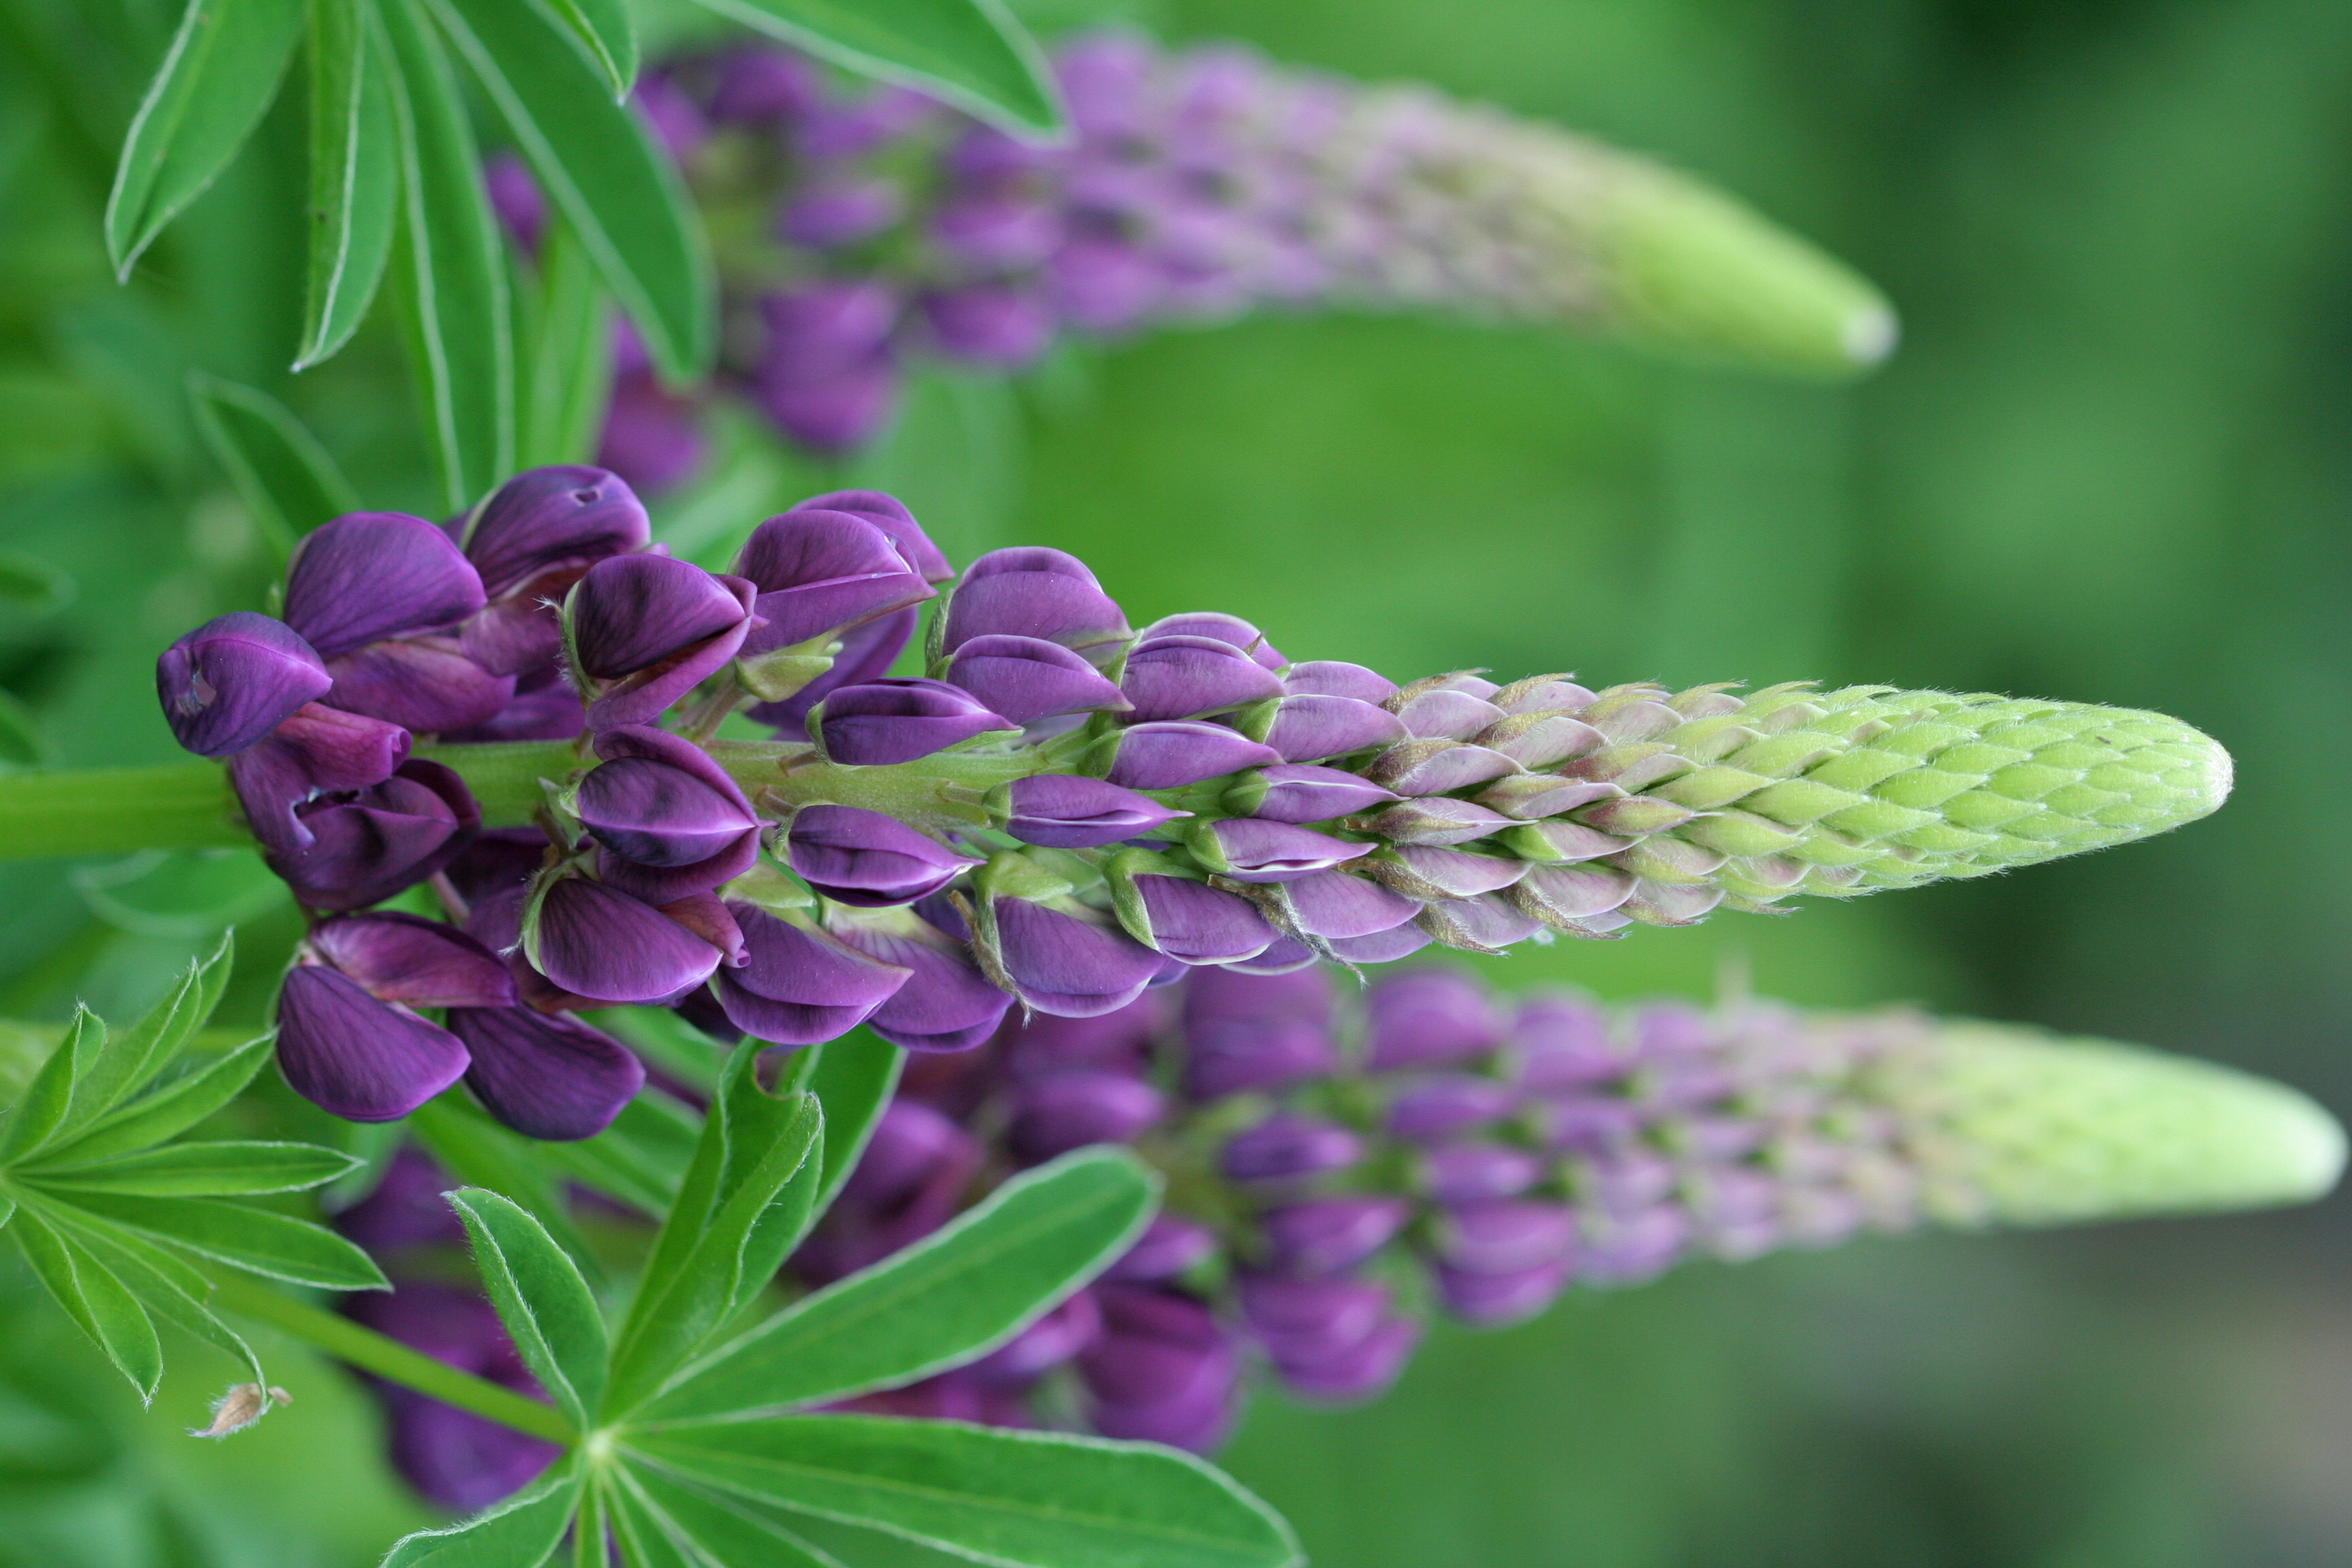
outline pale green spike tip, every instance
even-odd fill
[[[2327,1110],[2287,1086],[2203,1061],[2096,1039],[2057,1039],[2014,1028],[1963,1023],[1940,1030],[1930,1119],[1940,1133],[1936,1159],[1983,1201],[1978,1218],[2016,1224],[2045,1224],[2137,1215],[2222,1211],[2300,1203],[2321,1197],[2335,1186],[2347,1161],[2346,1131]]]
[[[1720,193],[1661,169],[1618,185],[1609,198],[1601,231],[1616,322],[1630,337],[1701,357],[1808,376],[1841,379],[1868,372],[1891,355],[1900,336],[1896,314],[1876,289],[1843,263]]]

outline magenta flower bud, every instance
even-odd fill
[[[1282,1273],[1303,1275],[1334,1274],[1357,1266],[1393,1240],[1411,1219],[1411,1206],[1402,1199],[1364,1196],[1318,1198],[1269,1210],[1261,1220],[1270,1267]]]
[[[293,816],[305,841],[301,847],[282,849],[265,844],[264,859],[302,903],[313,909],[349,910],[373,905],[433,875],[461,852],[479,827],[479,810],[459,774],[441,764],[412,759],[382,783],[357,791],[321,795],[296,807]]]
[[[417,1007],[496,1007],[514,1005],[519,997],[505,963],[477,941],[455,928],[402,912],[340,916],[315,926],[306,942],[313,953],[380,1000]]]
[[[756,655],[856,627],[937,596],[922,574],[918,557],[892,537],[884,520],[850,511],[804,505],[767,521],[755,529],[736,558],[736,572],[759,586],[756,612],[769,622],[746,643],[746,655]]]
[[[1265,739],[1282,762],[1311,763],[1377,746],[1387,746],[1406,739],[1406,731],[1396,716],[1381,708],[1352,698],[1311,694],[1286,697],[1276,710]]]
[[[1159,1122],[1165,1111],[1165,1099],[1147,1082],[1119,1074],[1078,1071],[1059,1073],[1024,1085],[1015,1095],[1006,1138],[1008,1147],[1022,1161],[1035,1164],[1087,1144],[1125,1142]]]
[[[743,578],[717,576],[688,562],[651,553],[612,557],[593,566],[573,588],[565,604],[566,642],[574,652],[575,678],[614,684],[589,703],[588,722],[593,730],[647,722],[733,658],[751,626],[754,586]]]
[[[1350,843],[1294,825],[1256,818],[1223,818],[1195,826],[1187,835],[1188,847],[1208,869],[1238,881],[1255,883],[1286,882],[1324,871],[1370,853],[1377,847],[1368,843]]]
[[[1418,738],[1439,738],[1465,741],[1505,719],[1502,710],[1465,692],[1442,689],[1423,692],[1406,700],[1395,711],[1410,734]]]
[[[1216,1235],[1202,1226],[1162,1212],[1155,1216],[1139,1237],[1120,1258],[1105,1270],[1102,1279],[1113,1281],[1155,1281],[1171,1279],[1213,1257],[1218,1249]]]
[[[1508,1116],[1517,1106],[1517,1094],[1510,1086],[1490,1079],[1454,1075],[1427,1079],[1406,1089],[1391,1100],[1385,1123],[1389,1136],[1414,1142],[1438,1142]]]
[[[1416,924],[1407,923],[1384,931],[1352,937],[1327,939],[1326,944],[1333,957],[1342,962],[1362,964],[1385,964],[1408,956],[1431,943],[1433,938]]]
[[[1179,788],[1247,769],[1282,763],[1282,753],[1220,725],[1197,721],[1151,721],[1130,726],[1110,739],[1116,746],[1105,775],[1110,783],[1126,788],[1146,790]]]
[[[826,754],[835,763],[854,765],[885,765],[915,761],[988,732],[1017,731],[1020,727],[985,708],[976,698],[948,683],[925,679],[884,679],[837,689],[824,699],[820,730]]]
[[[361,512],[337,517],[304,538],[297,547],[289,572],[284,610],[286,621],[327,661],[381,639],[451,626],[478,613],[486,603],[481,580],[457,545],[439,527],[423,519],[401,513]]]
[[[835,1039],[865,1021],[908,981],[910,970],[877,959],[812,925],[777,917],[746,902],[728,906],[742,931],[749,961],[742,967],[721,970],[718,976],[718,995],[731,1022],[752,1037],[779,1046],[801,1047]]]
[[[506,482],[472,514],[463,534],[464,553],[478,572],[486,595],[493,601],[509,597],[552,573],[579,572],[605,558],[644,551],[650,540],[649,526],[644,507],[627,484],[604,468],[579,466],[551,466],[527,470]]]
[[[281,1072],[296,1092],[333,1115],[354,1121],[377,1122],[399,1120],[457,1082],[468,1066],[467,1049],[457,1037],[399,1005],[378,1001],[356,980],[321,964],[302,964],[289,973],[278,998],[277,1056]]]
[[[909,903],[943,889],[962,872],[983,863],[980,859],[956,853],[925,835],[881,813],[836,805],[812,805],[794,813],[787,832],[787,861],[793,870],[823,896],[856,907],[880,907]]]
[[[1147,643],[1163,638],[1199,637],[1223,642],[1249,655],[1255,663],[1270,671],[1281,671],[1289,661],[1271,645],[1258,627],[1240,617],[1218,612],[1195,612],[1162,617],[1139,633],[1139,641]]]
[[[1320,968],[1307,968],[1282,976],[1252,976],[1223,969],[1200,969],[1186,978],[1182,1019],[1186,1044],[1185,1083],[1187,1094],[1203,1101],[1246,1089],[1267,1089],[1330,1072],[1338,1064],[1329,1032],[1331,1006],[1328,981]]]
[[[1047,717],[1100,710],[1124,711],[1130,706],[1118,686],[1105,678],[1083,657],[1056,644],[1030,637],[992,635],[971,637],[956,649],[950,662],[945,679],[971,692],[992,710],[1024,726]]]
[[[866,1020],[867,1026],[886,1040],[913,1051],[949,1052],[972,1049],[993,1036],[1013,999],[982,975],[965,943],[911,921],[905,931],[888,930],[850,921],[834,932],[840,940],[881,963],[908,970],[908,977]]]
[[[614,1004],[664,1002],[708,980],[722,960],[721,949],[654,907],[597,881],[576,876],[562,878],[544,889],[525,916],[522,944],[529,962],[543,977],[577,996]]]
[[[1292,824],[1307,824],[1328,821],[1397,802],[1401,797],[1347,771],[1310,764],[1285,763],[1252,772],[1223,795],[1222,805],[1235,815]]]
[[[1465,1270],[1444,1265],[1433,1271],[1441,1298],[1449,1312],[1475,1328],[1498,1328],[1526,1321],[1539,1314],[1556,1299],[1568,1282],[1570,1265],[1564,1260],[1534,1265],[1525,1268],[1502,1272]]]
[[[618,1041],[566,1015],[541,1013],[526,1006],[451,1008],[446,1026],[466,1046],[471,1058],[465,1082],[496,1121],[528,1137],[552,1142],[575,1141],[601,1133],[638,1092],[646,1076],[637,1058]]]
[[[930,233],[941,248],[961,259],[994,271],[1024,271],[1045,262],[1065,237],[1064,216],[1053,205],[1032,195],[1000,190],[967,190],[947,197],[930,217]],[[1050,331],[1051,316],[1040,303],[1036,308]]]
[[[1228,1139],[1218,1156],[1219,1169],[1230,1179],[1244,1182],[1290,1182],[1331,1173],[1355,1165],[1365,1156],[1361,1140],[1351,1131],[1333,1123],[1287,1111],[1277,1113]]]
[[[462,731],[493,720],[510,703],[517,687],[514,676],[492,674],[467,656],[459,638],[442,637],[376,641],[329,662],[334,686],[322,700],[325,705],[377,718],[415,731]]]
[[[1381,706],[1395,696],[1399,689],[1395,683],[1362,666],[1340,661],[1315,660],[1290,666],[1285,679],[1286,689],[1295,695],[1317,695],[1345,698]]]
[[[1131,636],[1120,608],[1104,594],[1091,571],[1074,556],[1056,550],[1029,547],[994,550],[974,561],[947,602],[943,648],[951,654],[976,637],[990,636],[1026,637],[1055,643],[1097,660],[1105,659]]]
[[[1566,1261],[1574,1251],[1577,1231],[1574,1215],[1563,1205],[1514,1198],[1461,1205],[1448,1211],[1439,1225],[1434,1243],[1437,1256],[1445,1266],[1468,1274],[1508,1274]]]
[[[225,757],[260,742],[304,704],[322,696],[333,683],[320,656],[290,627],[274,618],[249,612],[236,612],[217,617],[178,639],[157,659],[156,679],[159,700],[176,738],[186,750],[206,757]]]
[[[999,896],[991,899],[1001,966],[1021,1000],[1038,1011],[1066,1017],[1091,1017],[1114,1011],[1133,1001],[1161,970],[1160,955],[1111,925],[1087,915],[1059,910],[1023,900]]]
[[[1442,796],[1432,796],[1407,801],[1380,813],[1369,825],[1369,830],[1393,845],[1454,847],[1513,827],[1512,820],[1473,802]]]
[[[1545,1162],[1525,1150],[1488,1143],[1465,1143],[1441,1146],[1429,1151],[1421,1164],[1421,1186],[1435,1202],[1450,1205],[1515,1197],[1539,1184],[1545,1178]]]
[[[1276,942],[1279,934],[1249,900],[1192,879],[1116,862],[1107,871],[1120,922],[1139,941],[1183,964],[1207,964],[1242,962],[1258,957]]]
[[[1055,321],[1043,298],[1028,289],[984,282],[927,294],[920,304],[934,345],[948,357],[1002,370],[1019,370],[1034,362],[1051,343]]]
[[[814,106],[823,92],[816,68],[807,58],[793,50],[772,47],[749,47],[730,50],[721,62],[709,115],[714,122],[765,124],[795,117]]]
[[[1003,830],[1023,842],[1046,847],[1076,848],[1102,847],[1133,837],[1190,814],[1168,808],[1149,797],[1100,780],[1073,775],[1040,774],[1012,781],[990,795],[990,808],[1003,818]]]
[[[889,228],[905,214],[906,195],[897,181],[877,177],[836,178],[825,179],[793,195],[786,204],[777,225],[777,235],[790,244],[814,249],[825,249],[856,243]]]
[[[1140,641],[1131,651],[1119,686],[1139,721],[1187,719],[1282,696],[1282,681],[1237,647],[1210,637],[1158,636]]]
[[[1431,970],[1381,979],[1369,988],[1366,998],[1367,1016],[1366,1067],[1379,1073],[1455,1060],[1491,1048],[1501,1040],[1503,1029],[1483,986],[1464,974],[1445,970]]]
[[[1421,903],[1361,877],[1332,869],[1296,879],[1283,885],[1292,918],[1299,930],[1315,936],[1341,939],[1363,937],[1406,925],[1421,911]]]
[[[748,870],[757,858],[761,821],[731,777],[709,754],[683,739],[646,726],[622,726],[601,733],[595,748],[602,763],[580,780],[573,805],[583,827],[609,853],[601,868],[605,880],[643,900],[666,901],[718,887]]]

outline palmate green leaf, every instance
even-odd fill
[[[180,1258],[130,1232],[82,1214],[51,1205],[43,1211],[54,1226],[69,1232],[130,1289],[152,1316],[161,1316],[245,1363],[256,1384],[267,1386],[268,1378],[249,1344],[213,1311],[208,1304],[211,1282]]]
[[[547,0],[551,9],[576,37],[604,71],[615,101],[625,101],[638,68],[638,47],[625,0]]]
[[[171,1145],[87,1163],[43,1163],[16,1168],[16,1178],[44,1189],[65,1193],[100,1192],[159,1197],[245,1195],[309,1190],[348,1173],[359,1162],[338,1151],[307,1143],[268,1142],[224,1142]]]
[[[795,1084],[815,1096],[823,1110],[825,1132],[823,1172],[814,1198],[811,1224],[829,1208],[854,1171],[894,1094],[904,1066],[906,1052],[863,1027],[806,1053]]]
[[[603,1399],[608,1344],[601,1311],[577,1266],[535,1218],[506,1197],[470,1187],[446,1195],[467,1233],[487,1291],[524,1362],[560,1408],[583,1430],[588,1427]]]
[[[686,1487],[653,1467],[627,1465],[615,1468],[614,1515],[626,1568],[707,1568],[707,1564],[755,1564],[770,1568],[844,1568],[840,1561],[819,1553],[795,1531],[758,1517],[733,1501]]]
[[[282,561],[301,537],[334,517],[360,509],[357,494],[327,451],[284,405],[258,391],[196,371],[188,376],[188,390],[198,427],[278,558]]]
[[[466,1185],[486,1188],[515,1202],[532,1214],[573,1259],[592,1283],[602,1289],[606,1280],[592,1249],[571,1218],[561,1190],[557,1168],[546,1152],[556,1146],[528,1140],[496,1123],[457,1089],[416,1109],[407,1124],[438,1164]]]
[[[194,962],[170,992],[128,1029],[111,1033],[79,1072],[70,1108],[49,1141],[60,1144],[130,1099],[175,1061],[218,1005],[234,962],[234,934],[225,932],[210,957]],[[20,1159],[33,1152],[28,1147],[14,1155]]]
[[[16,1214],[11,1229],[34,1272],[48,1292],[137,1389],[143,1403],[152,1401],[163,1372],[162,1349],[152,1322],[132,1292],[75,1238],[48,1223],[42,1215],[26,1207]]]
[[[89,1124],[81,1133],[47,1152],[50,1159],[94,1161],[133,1150],[151,1147],[195,1125],[235,1099],[269,1059],[275,1035],[264,1035],[184,1075],[159,1084]]]
[[[301,0],[189,0],[172,43],[129,129],[105,211],[104,226],[109,253],[119,275],[127,278],[130,268],[165,225],[215,178],[253,130],[275,96],[304,18]]]
[[[390,81],[367,16],[368,0],[310,0],[310,87],[309,219],[304,321],[293,370],[301,371],[339,353],[360,325],[380,284],[393,241],[398,184]]]
[[[1172,1450],[1055,1433],[1013,1431],[946,1421],[825,1415],[707,1424],[623,1436],[631,1459],[667,1471],[671,1491],[721,1490],[787,1530],[800,1519],[877,1530],[981,1563],[1048,1568],[1283,1568],[1301,1561],[1298,1544],[1278,1515],[1212,1466]],[[758,1560],[726,1556],[729,1568]]]
[[[530,1487],[481,1514],[447,1528],[414,1533],[398,1541],[383,1559],[380,1568],[539,1568],[556,1551],[578,1507],[585,1469],[576,1455],[557,1462]]]
[[[560,215],[550,218],[541,245],[535,285],[521,293],[524,369],[519,420],[519,463],[521,468],[590,461],[611,392],[613,370],[611,300],[584,246]]]
[[[692,381],[706,374],[716,348],[716,277],[698,218],[678,174],[634,113],[614,101],[607,82],[572,32],[534,0],[425,0],[499,110],[544,190],[637,327],[658,370],[671,381]]]
[[[985,1353],[1025,1328],[1123,1251],[1148,1221],[1157,1199],[1158,1177],[1124,1149],[1083,1149],[1017,1176],[942,1229],[879,1263],[801,1300],[737,1341],[688,1367],[645,1412],[646,1421],[662,1424],[779,1411],[908,1383]]]
[[[390,1289],[389,1283],[365,1252],[326,1227],[279,1214],[208,1198],[157,1198],[94,1192],[75,1192],[74,1206],[148,1236],[258,1275],[332,1290]]]
[[[999,0],[700,0],[701,5],[854,71],[920,89],[994,124],[1017,132],[1057,135],[1065,130],[1065,111],[1042,51]]]
[[[512,470],[514,458],[514,364],[507,275],[499,236],[481,175],[481,160],[449,62],[415,0],[376,0],[391,75],[400,215],[391,272],[404,320],[428,443],[440,479],[444,509],[459,512]]]
[[[79,1005],[59,1044],[54,1047],[17,1103],[7,1111],[5,1136],[0,1138],[0,1165],[27,1154],[42,1146],[68,1114],[79,1078],[105,1045],[106,1025],[85,1006]]]
[[[802,1092],[771,1096],[757,1081],[761,1043],[750,1040],[734,1051],[694,1157],[646,1267],[643,1284],[620,1332],[614,1360],[611,1408],[625,1411],[650,1394],[761,1288],[806,1231],[823,1169],[823,1116],[815,1098]]]

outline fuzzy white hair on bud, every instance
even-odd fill
[[[272,1405],[288,1405],[292,1403],[290,1394],[279,1386],[248,1383],[233,1385],[211,1404],[211,1424],[204,1428],[190,1428],[188,1436],[219,1440],[256,1424]]]

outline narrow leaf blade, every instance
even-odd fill
[[[1079,1151],[1014,1178],[942,1230],[866,1269],[810,1296],[696,1365],[648,1407],[649,1418],[665,1421],[749,1415],[823,1402],[908,1383],[984,1354],[1033,1322],[1119,1255],[1148,1221],[1157,1198],[1157,1178],[1125,1151],[1098,1147]]]
[[[915,87],[1007,130],[1033,134],[1060,134],[1066,122],[1060,96],[1042,51],[999,0],[701,0],[711,9],[854,71]]]
[[[530,1487],[488,1510],[453,1526],[414,1533],[397,1542],[383,1560],[380,1568],[540,1568],[556,1552],[578,1506],[585,1471],[575,1457],[560,1461]]]
[[[423,401],[426,435],[442,482],[442,503],[450,511],[462,510],[513,468],[514,365],[506,264],[481,173],[481,161],[448,60],[415,8],[419,0],[383,0],[377,8],[394,82],[394,145],[399,170],[399,229],[392,267]]]
[[[634,114],[614,101],[586,55],[567,29],[531,0],[427,0],[448,36],[488,93],[541,184],[597,266],[608,288],[636,323],[656,366],[671,380],[695,380],[707,372],[715,351],[717,321],[715,278],[698,222],[679,175]]]
[[[870,1526],[985,1563],[1051,1568],[1285,1568],[1301,1561],[1296,1539],[1276,1513],[1213,1467],[1175,1450],[1059,1434],[988,1428],[948,1421],[816,1415],[718,1424],[630,1436],[630,1450],[701,1485],[719,1487],[757,1502],[847,1524]]]
[[[255,1383],[266,1385],[269,1380],[249,1344],[213,1311],[207,1303],[211,1287],[202,1275],[180,1259],[128,1231],[85,1215],[64,1211],[52,1215],[58,1225],[67,1228],[127,1285],[147,1309],[247,1364]]]
[[[269,1142],[222,1142],[174,1144],[91,1163],[58,1164],[48,1162],[18,1171],[21,1179],[47,1189],[77,1192],[101,1192],[160,1197],[247,1195],[307,1190],[348,1173],[359,1162],[339,1151],[306,1143]]]
[[[94,1161],[160,1143],[204,1120],[236,1098],[269,1058],[275,1036],[265,1035],[240,1047],[216,1061],[161,1086],[97,1120],[76,1138],[58,1145],[52,1152],[58,1160]]]
[[[390,1289],[389,1283],[364,1251],[331,1230],[304,1220],[221,1201],[201,1198],[166,1199],[88,1192],[75,1194],[75,1205],[183,1248],[260,1275],[334,1290]]]
[[[171,45],[129,129],[103,222],[109,252],[119,275],[124,276],[159,232],[223,170],[268,108],[299,32],[304,10],[299,0],[190,0]]]
[[[625,0],[550,0],[551,9],[579,39],[604,71],[615,101],[625,100],[638,68],[638,47]]]
[[[488,1293],[523,1359],[559,1406],[583,1430],[591,1424],[603,1394],[608,1345],[604,1322],[595,1301],[577,1266],[535,1218],[508,1199],[478,1188],[466,1188],[446,1195],[467,1231]]]
[[[630,1568],[673,1568],[673,1564],[752,1564],[770,1568],[843,1568],[837,1560],[816,1552],[789,1529],[723,1498],[688,1487],[653,1468],[626,1465],[619,1468],[625,1544],[650,1541],[630,1562]],[[678,1550],[680,1542],[689,1542],[701,1555],[689,1560]]]
[[[223,991],[234,959],[234,932],[225,932],[210,957],[193,961],[174,988],[129,1028],[111,1035],[84,1070],[60,1134],[77,1131],[123,1103],[178,1058],[197,1029],[207,1022]]]
[[[454,1090],[421,1107],[408,1120],[410,1130],[423,1142],[436,1162],[462,1183],[498,1193],[527,1209],[570,1254],[585,1277],[601,1286],[604,1279],[592,1250],[567,1213],[552,1165],[540,1157],[541,1146],[504,1129]]]
[[[163,1372],[161,1346],[151,1321],[131,1292],[82,1245],[28,1209],[16,1215],[13,1232],[37,1278],[57,1301],[139,1391],[142,1403],[152,1401]]]
[[[195,371],[189,375],[189,391],[199,431],[281,559],[301,537],[334,517],[360,509],[356,492],[325,448],[282,404],[260,392]]]
[[[85,1006],[79,1006],[63,1037],[27,1087],[23,1097],[9,1113],[5,1139],[0,1139],[0,1164],[23,1159],[46,1144],[70,1111],[79,1077],[103,1047],[107,1035],[104,1023]]]
[[[393,239],[398,184],[389,80],[366,20],[363,0],[310,0],[311,68],[310,216],[304,321],[293,369],[299,372],[331,357],[344,346],[363,319],[382,279]]]
[[[586,249],[567,223],[559,217],[549,224],[541,244],[536,286],[526,298],[526,368],[518,460],[524,468],[586,462],[593,457],[613,382],[613,318],[611,300]]]

